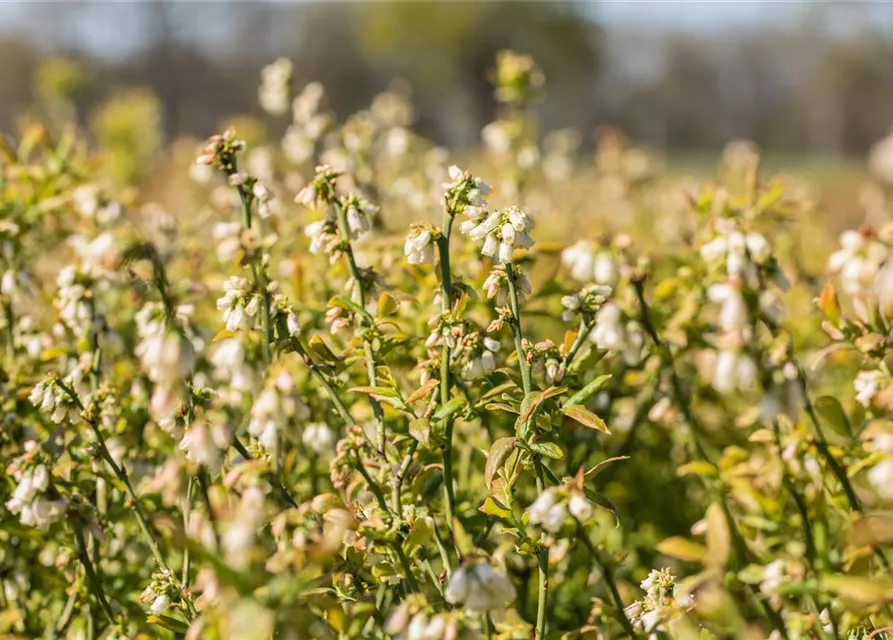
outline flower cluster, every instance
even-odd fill
[[[849,230],[843,232],[840,237],[840,248],[828,258],[828,269],[835,274],[839,274],[842,290],[851,295],[866,291],[871,291],[883,284],[878,281],[882,266],[887,262],[891,255],[891,241],[893,241],[893,226],[887,226],[877,232],[869,228],[865,228],[859,231]]]
[[[527,249],[533,246],[534,242],[530,235],[533,225],[532,221],[525,211],[517,207],[511,207],[504,210],[487,214],[483,212],[476,216],[471,216],[460,225],[460,231],[476,242],[484,241],[481,252],[484,256],[493,257],[498,265],[511,262],[514,248]],[[467,207],[464,214],[469,215]]]
[[[434,246],[437,236],[437,231],[429,225],[421,225],[417,224],[410,227],[410,231],[404,244],[404,253],[409,264],[417,264],[432,263],[434,258]]]
[[[141,201],[146,189],[111,179],[72,130],[28,124],[0,148],[0,461],[8,482],[0,483],[0,635],[28,637],[344,638],[426,639],[582,637],[863,637],[893,622],[885,608],[893,469],[889,236],[889,201],[878,183],[861,190],[871,228],[846,233],[823,281],[823,216],[810,212],[812,185],[763,179],[752,144],[730,143],[714,182],[677,176],[615,129],[599,128],[594,156],[577,155],[582,132],[541,131],[528,107],[541,91],[543,75],[529,57],[503,54],[495,71],[500,118],[483,129],[484,146],[463,155],[486,179],[448,164],[451,153],[416,132],[409,89],[398,83],[343,121],[325,107],[323,85],[311,82],[292,100],[293,68],[282,60],[264,69],[260,94],[265,115],[237,120],[250,148],[231,130],[210,138],[191,171],[208,189],[146,173],[165,208]],[[544,212],[535,252],[529,211]],[[685,576],[651,568],[677,562]]]
[[[245,142],[236,138],[235,129],[229,128],[222,134],[218,134],[209,138],[201,153],[196,160],[196,164],[211,166],[231,175],[236,172],[236,156],[247,148]]]
[[[669,623],[676,619],[684,616],[686,612],[694,607],[694,600],[690,594],[684,592],[669,569],[651,570],[646,579],[640,585],[645,592],[645,597],[629,606],[624,612],[637,630],[647,634],[649,638],[657,639],[661,632],[667,633]]]
[[[258,99],[261,106],[268,112],[274,115],[281,115],[288,112],[293,68],[291,62],[285,58],[280,58],[264,67],[261,72],[262,83],[258,91]]]
[[[612,293],[610,286],[600,284],[586,285],[577,293],[561,297],[561,303],[563,307],[562,318],[565,322],[569,322],[580,316],[586,321],[596,317],[601,308],[607,303]],[[609,320],[609,317],[602,320]]]
[[[491,192],[491,186],[481,178],[474,176],[469,171],[464,171],[457,166],[451,165],[448,170],[450,181],[443,184],[444,193],[443,198],[444,207],[451,215],[464,214],[473,220],[478,219],[484,214],[486,205],[486,198]]]
[[[585,283],[594,282],[601,285],[614,286],[619,276],[619,271],[617,261],[610,248],[598,245],[590,241],[581,240],[561,251],[561,260],[573,279]]]
[[[586,522],[593,514],[593,505],[581,491],[570,491],[556,487],[550,487],[543,492],[527,510],[529,522],[540,527],[550,533],[558,533],[571,521],[568,517],[581,524]]]
[[[460,605],[469,611],[484,612],[502,609],[515,598],[514,587],[504,572],[496,568],[486,560],[472,560],[457,569],[451,576],[443,597],[451,604]]]
[[[49,467],[33,458],[39,447],[36,442],[30,441],[25,444],[26,454],[6,471],[15,482],[15,488],[10,498],[5,505],[10,512],[17,515],[23,525],[45,530],[65,514],[65,501],[48,498],[51,481]]]

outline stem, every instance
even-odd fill
[[[262,251],[258,250],[252,253],[251,260],[251,269],[255,287],[261,294],[263,303],[262,316],[262,327],[264,334],[264,342],[262,346],[264,364],[269,365],[272,359],[270,346],[272,342],[270,301],[264,276]],[[248,192],[240,184],[238,191],[242,205],[243,225],[246,229],[251,229],[252,223],[251,201]]]
[[[355,467],[365,480],[375,497],[381,509],[387,513],[389,509],[383,493],[381,489],[368,472],[363,461],[358,459]],[[401,563],[406,574],[406,580],[411,591],[418,591],[418,585],[412,572],[411,567],[403,549],[401,540],[394,540],[392,545]]]
[[[689,428],[689,436],[693,447],[700,458],[712,463],[698,435],[701,431],[700,426],[691,410],[691,402],[687,398],[680,379],[676,370],[675,359],[667,344],[660,337],[651,318],[650,309],[644,295],[644,281],[637,279],[633,283],[640,309],[642,323],[669,372],[673,401],[682,414]]]
[[[78,555],[84,567],[87,578],[93,592],[110,624],[115,625],[115,620],[114,615],[106,597],[88,552],[87,545],[81,525],[77,520],[72,520],[75,538],[77,545]]]
[[[548,548],[542,544],[543,541],[541,537],[540,542],[540,548],[537,555],[538,565],[538,587],[537,610],[536,624],[534,636],[534,640],[543,640],[546,628],[546,610],[548,590],[548,567],[549,557]],[[544,483],[542,465],[538,458],[534,457],[534,461],[536,472],[536,484],[538,494],[542,494],[544,490]]]
[[[157,564],[163,572],[173,577],[173,574],[161,551],[160,546],[141,507],[139,499],[130,481],[125,467],[118,465],[108,449],[104,438],[97,424],[92,420],[86,420],[88,425],[93,433],[100,451],[101,456],[123,487],[137,519],[138,524]],[[75,403],[82,412],[86,409],[83,404],[73,390],[60,380],[55,381]],[[184,585],[179,584],[187,610],[186,616],[190,621],[195,616],[195,610],[191,602],[186,596]]]
[[[521,327],[517,284],[513,264],[509,261],[505,266],[507,277],[511,313],[512,317],[510,323],[521,372],[523,390],[526,397],[532,390],[532,383],[530,367],[525,355],[523,347],[523,336]],[[542,640],[545,634],[546,626],[546,610],[548,586],[548,549],[542,545],[538,553],[538,592],[536,625],[534,633],[534,640]],[[535,467],[537,492],[540,496],[544,492],[545,484],[542,463],[536,454],[531,455]],[[525,432],[523,424],[520,429]]]
[[[687,430],[693,446],[693,457],[714,464],[710,459],[698,436],[700,428],[692,412],[675,367],[675,358],[666,343],[662,341],[651,318],[650,309],[644,295],[644,280],[634,279],[633,284],[641,312],[642,324],[655,346],[662,361],[669,370],[673,400],[688,426]],[[709,486],[704,478],[699,476],[706,489],[718,494],[717,499],[730,532],[735,553],[742,565],[750,563],[750,551],[721,492]],[[788,637],[784,622],[780,615],[769,602],[761,599],[757,585],[750,585],[751,590],[762,607],[766,617],[784,639]]]
[[[356,261],[351,242],[346,210],[336,199],[332,204],[335,208],[339,231],[346,256],[350,273],[355,285],[353,294],[354,302],[365,310],[366,298],[365,284]],[[378,451],[383,457],[385,454],[386,434],[383,411],[379,402],[369,395],[369,400],[376,420],[377,428],[377,443]],[[363,344],[368,382],[370,386],[377,386],[376,364],[371,342],[368,337],[364,335]],[[362,322],[361,318],[357,317],[357,323]]]
[[[817,414],[808,393],[805,376],[798,363],[792,360],[796,364],[798,371],[798,379],[804,409],[808,416],[816,437],[815,443],[818,449],[842,487],[847,498],[850,508],[858,513],[864,513],[864,508],[849,479],[846,470],[840,463],[830,450]],[[882,548],[873,543],[872,548],[874,553],[878,558],[883,566],[889,571],[891,566]]]
[[[91,423],[90,426],[99,445],[101,455],[125,490],[135,514],[141,530],[159,567],[166,573],[170,573],[170,568],[161,551],[158,543],[141,508],[138,497],[131,484],[125,468],[118,466],[107,448],[104,438],[96,425]]]
[[[297,508],[298,504],[291,495],[284,483],[279,472],[275,470],[271,470],[271,474],[273,483],[279,491],[281,499],[286,506]],[[237,436],[233,436],[233,447],[241,456],[247,460],[251,460],[254,458],[243,443],[239,440]]]
[[[574,359],[584,343],[594,324],[594,322],[587,323],[585,319],[581,318],[574,341],[568,352],[563,358],[559,367],[559,380],[563,378]]]
[[[578,538],[589,553],[594,562],[598,567],[607,585],[618,612],[618,619],[628,636],[635,639],[637,635],[625,612],[625,605],[618,589],[611,569],[603,559],[586,534],[581,524],[577,521]]]
[[[78,590],[72,590],[72,591],[54,628],[54,635],[51,637],[57,637],[62,634],[71,622],[78,598]],[[0,602],[1,605],[5,608],[6,606],[5,602]]]
[[[184,531],[188,531],[194,491],[197,480],[197,476],[191,476],[189,480],[183,513],[184,527]],[[185,586],[189,584],[189,579],[191,567],[191,556],[187,545],[184,552],[181,583]]]
[[[366,481],[370,489],[376,498],[380,508],[387,513],[389,512],[388,506],[381,489],[368,472],[363,461],[358,459],[357,464],[354,466]]]
[[[451,291],[450,252],[449,248],[453,215],[447,210],[443,215],[442,232],[438,242],[441,276],[441,310],[442,318],[447,319],[452,309]],[[448,416],[445,423],[444,440],[442,447],[443,467],[443,477],[446,517],[449,529],[451,529],[455,510],[455,501],[452,457],[453,421],[452,416]],[[450,399],[450,348],[444,338],[442,344],[440,368],[440,398],[441,406],[446,405]]]
[[[520,319],[517,284],[513,264],[509,261],[505,266],[507,276],[510,304],[510,308],[512,316],[510,323],[516,350],[519,360],[519,366],[522,378],[522,384],[525,396],[532,391],[532,384],[530,367],[525,355],[523,347],[523,337]]]
[[[392,510],[398,514],[402,512],[402,496],[401,492],[403,483],[410,467],[419,444],[418,440],[413,440],[410,444],[399,470],[394,479],[392,491]]]
[[[7,351],[9,359],[9,364],[12,365],[15,360],[15,338],[14,315],[11,300],[6,300],[3,305],[7,326],[6,325],[7,341]]]

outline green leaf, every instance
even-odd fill
[[[156,624],[177,634],[185,634],[189,629],[189,625],[185,622],[164,614],[153,614],[146,617],[149,624]]]
[[[523,424],[530,420],[535,414],[544,401],[552,397],[565,393],[568,389],[552,386],[540,392],[532,392],[526,396],[522,402],[520,422]]]
[[[397,409],[404,409],[406,406],[396,389],[389,387],[376,387],[363,386],[359,387],[353,387],[348,391],[368,395],[380,402],[385,403]]]
[[[465,556],[471,554],[474,549],[474,545],[472,537],[467,532],[461,523],[455,516],[452,523],[453,525],[453,533],[456,544],[461,555]]]
[[[395,299],[389,293],[382,293],[379,297],[376,316],[380,318],[390,316],[397,310],[398,305]]]
[[[410,395],[407,399],[407,404],[411,404],[428,396],[432,390],[438,386],[439,381],[435,379],[431,379]]]
[[[395,389],[388,387],[381,387],[359,386],[348,389],[351,392],[386,398],[399,399],[399,394]]]
[[[822,417],[824,422],[836,432],[847,437],[852,437],[852,430],[848,419],[839,401],[835,398],[831,396],[821,396],[815,400],[815,407],[818,414]]]
[[[489,400],[497,397],[508,391],[518,387],[515,383],[510,381],[500,384],[486,392],[481,397],[481,404],[482,404]]]
[[[491,496],[486,498],[484,504],[479,509],[482,513],[502,519],[510,519],[511,515],[511,511],[502,505]]]
[[[702,545],[678,536],[674,536],[666,539],[659,543],[656,548],[659,553],[681,560],[691,562],[699,562],[703,561],[707,554],[707,549]]]
[[[706,560],[713,566],[723,567],[728,560],[731,548],[731,535],[722,509],[717,503],[712,503],[707,510],[705,519],[707,527],[706,534],[706,542],[708,554]]]
[[[587,491],[587,495],[589,495],[597,505],[606,510],[610,511],[615,516],[615,528],[620,527],[620,513],[617,507],[608,497],[601,493]]]
[[[372,319],[371,315],[361,306],[352,301],[339,296],[336,296],[329,300],[328,307],[339,306],[343,308],[347,308],[359,315],[370,320]]]
[[[408,549],[412,549],[425,544],[431,540],[434,532],[429,520],[425,518],[417,518],[414,522],[407,536],[404,546]]]
[[[889,582],[876,578],[841,575],[826,575],[821,578],[822,585],[830,592],[837,595],[843,600],[854,606],[866,607],[890,601],[893,597],[893,592]]]
[[[221,340],[231,338],[236,336],[236,333],[227,329],[225,329],[220,331],[213,337],[212,342],[217,342]]]
[[[718,474],[713,464],[705,461],[695,461],[682,465],[677,468],[677,474],[679,477],[683,477],[691,475],[698,476],[714,476]]]
[[[611,374],[606,374],[597,377],[591,381],[580,390],[567,399],[564,405],[566,407],[583,404],[592,396],[599,391],[611,378]]]
[[[311,350],[325,361],[329,363],[337,362],[338,359],[321,337],[317,335],[315,335],[310,338],[308,345]]]
[[[433,419],[441,421],[449,417],[461,409],[466,403],[465,399],[461,396],[457,396],[452,398],[445,404],[440,407],[433,415]]]
[[[561,408],[561,412],[584,426],[600,431],[607,434],[611,433],[601,418],[581,405],[573,405],[571,406],[565,406]]]
[[[502,466],[514,449],[517,438],[513,437],[504,437],[496,440],[491,446],[485,467],[485,483],[489,487],[496,476],[500,467]]]
[[[600,462],[584,473],[584,479],[593,479],[596,477],[612,464],[617,461],[629,459],[629,456],[618,456],[609,458]]]
[[[550,442],[534,442],[532,443],[528,443],[528,447],[534,452],[544,456],[558,460],[564,459],[564,454],[561,448],[556,443]]]
[[[416,440],[427,447],[430,441],[430,429],[429,420],[426,418],[420,418],[411,421],[409,424],[408,429],[409,434]]]
[[[486,404],[485,409],[492,411],[504,411],[510,413],[518,414],[518,410],[506,404],[493,402]]]

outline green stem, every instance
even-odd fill
[[[546,629],[546,610],[548,591],[548,574],[549,552],[541,537],[540,546],[537,556],[538,564],[538,591],[536,624],[534,636],[534,640],[543,640]],[[534,457],[534,463],[536,471],[536,484],[538,494],[542,494],[545,487],[542,465],[538,458]]]
[[[72,589],[65,606],[54,628],[52,637],[59,637],[66,629],[71,622],[78,599],[79,593],[77,589]],[[5,602],[0,602],[0,606],[6,607]]]
[[[279,472],[275,470],[271,470],[271,474],[274,486],[278,489],[282,501],[285,506],[297,508],[298,504],[291,495],[284,483]],[[246,460],[252,460],[253,456],[237,436],[233,436],[233,448]]]
[[[288,336],[288,343],[292,350],[299,355],[309,369],[311,374],[322,385],[346,426],[356,424],[356,422],[333,384],[319,368],[300,341],[297,336],[289,336],[286,319],[280,315],[278,319],[278,330],[280,337]]]
[[[656,329],[651,317],[650,308],[644,296],[644,281],[636,279],[633,284],[639,305],[642,324],[658,352],[659,357],[669,371],[671,393],[674,403],[682,414],[685,421],[688,426],[689,437],[694,450],[701,459],[713,463],[701,441],[699,435],[701,429],[699,424],[691,410],[691,401],[686,398],[686,394],[676,370],[675,359],[669,347],[661,338]]]
[[[367,470],[363,461],[358,459],[355,467],[364,479],[377,500],[379,506],[384,512],[389,513],[388,506],[380,486],[376,483]],[[406,579],[409,590],[414,591],[418,591],[418,585],[413,574],[408,560],[402,547],[402,542],[399,540],[394,540],[392,545],[402,565],[406,575]]]
[[[450,240],[453,221],[453,215],[448,211],[443,215],[442,230],[438,243],[441,277],[441,313],[444,320],[448,319],[452,306],[451,294],[452,290],[450,264]],[[452,523],[455,512],[455,501],[452,454],[453,427],[454,423],[451,415],[445,419],[444,430],[444,438],[442,446],[443,470],[443,478],[446,518],[449,527],[452,532]],[[450,349],[446,339],[442,337],[442,343],[440,369],[440,383],[439,387],[441,407],[445,405],[450,401]]]
[[[195,487],[197,480],[196,476],[190,476],[188,484],[183,514],[184,527],[184,531],[188,533],[189,523]],[[184,552],[181,583],[185,586],[189,584],[191,565],[191,557],[188,545],[187,545]]]
[[[355,467],[365,480],[376,499],[380,507],[385,513],[389,513],[389,509],[383,493],[378,483],[376,483],[367,470],[363,461],[358,459]]]
[[[106,617],[111,625],[115,625],[115,620],[113,612],[108,602],[88,552],[86,540],[81,525],[77,520],[72,521],[79,559],[83,565],[87,576],[88,582]]]
[[[484,611],[481,615],[482,619],[482,625],[484,632],[484,636],[486,640],[492,640],[492,624],[488,613]]]
[[[517,282],[513,264],[509,261],[505,266],[507,277],[511,315],[510,323],[522,379],[522,385],[525,397],[532,392],[532,381],[530,367],[523,349],[523,335],[521,326]],[[548,590],[548,550],[540,541],[541,546],[538,553],[538,591],[536,624],[534,634],[534,640],[543,640],[546,629],[546,610]],[[537,455],[532,454],[536,477],[536,484],[538,496],[542,494],[545,488],[545,483],[542,463]],[[527,431],[522,424],[522,433]]]
[[[259,247],[251,256],[251,268],[255,289],[262,295],[262,328],[264,335],[262,350],[264,363],[268,365],[272,362],[271,347],[272,340],[270,300],[264,275],[262,251]],[[238,191],[242,205],[243,225],[246,230],[252,228],[251,198],[243,186],[239,186]]]
[[[409,468],[411,465],[416,451],[419,445],[418,440],[412,440],[398,472],[394,477],[392,492],[392,510],[398,514],[402,513],[402,486]]]
[[[4,313],[7,325],[6,327],[7,339],[7,350],[10,366],[12,366],[15,360],[15,339],[14,314],[11,301],[6,299],[3,306],[4,308]]]
[[[158,542],[141,507],[139,498],[130,481],[125,467],[118,465],[112,456],[107,446],[104,438],[97,424],[92,419],[87,422],[96,439],[102,458],[108,465],[124,489],[136,517],[141,531],[159,568],[168,575],[174,576],[162,553]],[[76,404],[81,411],[85,409],[83,404],[73,390],[60,380],[55,381]],[[196,613],[190,600],[186,596],[185,589],[181,583],[180,587],[187,610],[187,617],[190,621]]]
[[[612,598],[618,611],[618,619],[627,634],[630,638],[636,638],[637,635],[625,612],[625,605],[619,591],[611,569],[586,534],[581,524],[578,521],[577,526],[578,538],[589,553],[593,561],[598,567],[601,574],[610,592]]]
[[[365,284],[357,264],[350,239],[350,234],[346,212],[341,203],[336,200],[332,203],[335,208],[343,249],[347,257],[348,267],[355,286],[353,294],[354,302],[365,310],[366,296]],[[377,445],[379,454],[385,456],[386,434],[384,416],[380,403],[369,395],[369,400],[376,420],[377,430]],[[370,386],[377,386],[376,364],[372,344],[367,336],[363,336],[363,344],[368,382]],[[357,322],[361,323],[362,319],[357,316]]]
[[[522,384],[525,396],[532,391],[532,383],[530,367],[523,348],[523,335],[520,320],[518,292],[516,277],[513,264],[509,261],[505,266],[507,277],[510,304],[510,308],[512,316],[510,324],[522,378]]]
[[[657,350],[661,360],[669,372],[674,403],[680,411],[688,427],[687,431],[692,443],[694,458],[713,464],[699,438],[700,427],[685,396],[680,379],[676,371],[675,359],[667,344],[661,339],[652,320],[649,307],[644,294],[644,279],[633,279],[633,285],[640,308],[642,324]],[[706,489],[717,493],[717,499],[730,532],[734,551],[742,566],[751,563],[750,551],[725,500],[721,490],[717,491],[708,485],[705,479],[699,476]],[[756,585],[748,585],[756,599],[761,605],[766,617],[783,638],[788,638],[786,627],[780,615],[769,602],[761,598]]]
[[[559,380],[563,378],[574,359],[584,343],[591,330],[594,323],[581,318],[574,341],[571,346],[568,352],[563,358],[559,367]]]

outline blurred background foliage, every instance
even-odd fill
[[[597,125],[618,125],[638,143],[669,152],[718,149],[731,138],[752,139],[766,151],[796,154],[860,155],[889,129],[893,118],[893,9],[889,3],[682,3],[459,2],[153,2],[7,2],[0,4],[0,129],[9,131],[23,107],[37,103],[45,110],[75,110],[102,137],[123,145],[127,136],[108,121],[115,108],[98,106],[113,95],[119,109],[129,109],[127,100],[140,101],[137,111],[154,111],[147,93],[121,94],[120,87],[147,89],[156,96],[163,136],[167,139],[186,133],[202,137],[216,130],[225,115],[256,112],[258,69],[279,55],[295,62],[297,82],[323,81],[337,113],[343,116],[364,106],[396,76],[411,85],[421,132],[452,146],[473,146],[494,108],[486,73],[497,50],[508,47],[532,54],[547,73],[550,94],[539,113],[544,130],[568,125],[588,133]]]

